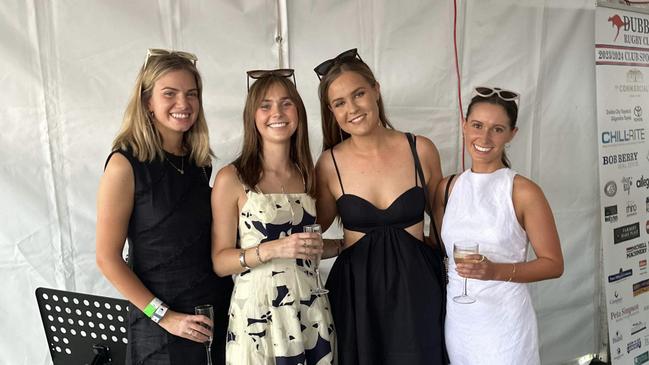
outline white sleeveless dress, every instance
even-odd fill
[[[453,257],[453,242],[464,240],[474,240],[479,243],[480,252],[493,262],[502,263],[526,262],[528,242],[526,233],[517,221],[512,200],[513,182],[516,172],[508,168],[502,168],[492,173],[480,174],[468,170],[457,177],[446,207],[441,230],[442,238],[449,256],[447,303],[445,330],[446,343],[451,365],[496,365],[519,364],[531,365],[540,364],[536,316],[526,284],[500,281],[489,281],[469,279],[467,289],[469,295],[477,299],[474,304],[457,304],[452,298],[462,293],[464,279],[457,274]]]

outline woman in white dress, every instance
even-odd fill
[[[435,201],[435,208],[443,242],[449,255],[447,302],[445,329],[447,348],[452,365],[524,364],[529,365],[540,364],[536,318],[526,283],[559,277],[563,272],[563,259],[558,235],[551,209],[541,189],[535,183],[511,170],[504,148],[515,136],[519,94],[498,88],[476,87],[463,124],[464,141],[473,165],[454,179],[450,177],[444,178],[438,186]],[[472,263],[455,263],[453,256],[453,242],[470,240],[479,244],[480,255],[471,256]],[[452,298],[463,293],[464,279],[468,277],[468,294],[476,299],[473,304],[460,304]],[[537,257],[527,261],[528,241]]]
[[[216,273],[220,276],[236,275],[229,311],[229,321],[226,344],[226,364],[235,365],[329,365],[334,362],[335,334],[328,298],[324,295],[315,294],[316,281],[312,259],[323,252],[323,242],[316,233],[303,233],[303,226],[315,223],[315,183],[314,168],[309,148],[306,110],[291,78],[294,71],[290,69],[248,71],[248,77],[257,80],[249,88],[244,114],[244,140],[242,152],[233,163],[221,169],[216,176],[212,193],[213,224],[212,241],[212,257]]]

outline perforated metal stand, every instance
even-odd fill
[[[121,365],[125,363],[127,341],[127,321],[128,301],[119,299],[58,290],[46,288],[38,288],[35,292],[51,355],[54,365]]]

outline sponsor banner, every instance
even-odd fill
[[[606,300],[608,316],[609,342],[611,346],[611,361],[613,365],[649,364],[649,355],[647,351],[649,336],[646,324],[649,313],[649,277],[647,269],[649,234],[649,113],[649,18],[649,14],[636,13],[629,6],[628,11],[600,6],[596,9],[594,54],[596,65],[597,118],[597,135],[599,171],[601,230]]]
[[[627,225],[616,228],[613,231],[613,243],[616,244],[637,238],[640,236],[639,222]]]
[[[609,275],[608,278],[608,282],[610,283],[614,283],[625,279],[632,276],[633,275],[633,271],[632,269],[624,270],[620,267],[619,272]]]
[[[629,353],[636,349],[640,349],[642,343],[640,339],[636,339],[628,343],[627,344],[627,353]]]
[[[633,297],[649,292],[649,279],[646,279],[639,282],[633,284]]]
[[[625,251],[626,253],[626,259],[630,259],[637,256],[646,256],[643,254],[646,254],[647,250],[647,244],[646,242],[642,242],[631,246],[627,247]]]
[[[618,214],[617,205],[612,205],[604,208],[604,218],[605,222],[610,223],[616,223],[618,220]]]
[[[631,335],[633,336],[641,332],[646,330],[646,322],[642,321],[637,321],[639,322],[634,322],[631,327]]]
[[[639,152],[635,151],[624,153],[619,153],[609,154],[602,157],[601,164],[603,166],[612,166],[621,169],[638,166],[639,162]]]

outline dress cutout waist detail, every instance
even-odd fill
[[[367,233],[376,228],[388,226],[395,228],[400,228],[404,229],[422,221],[425,204],[425,198],[423,188],[419,186],[414,186],[400,195],[385,209],[379,209],[371,202],[359,196],[347,193],[340,196],[336,202],[338,209],[344,228],[349,230]]]

